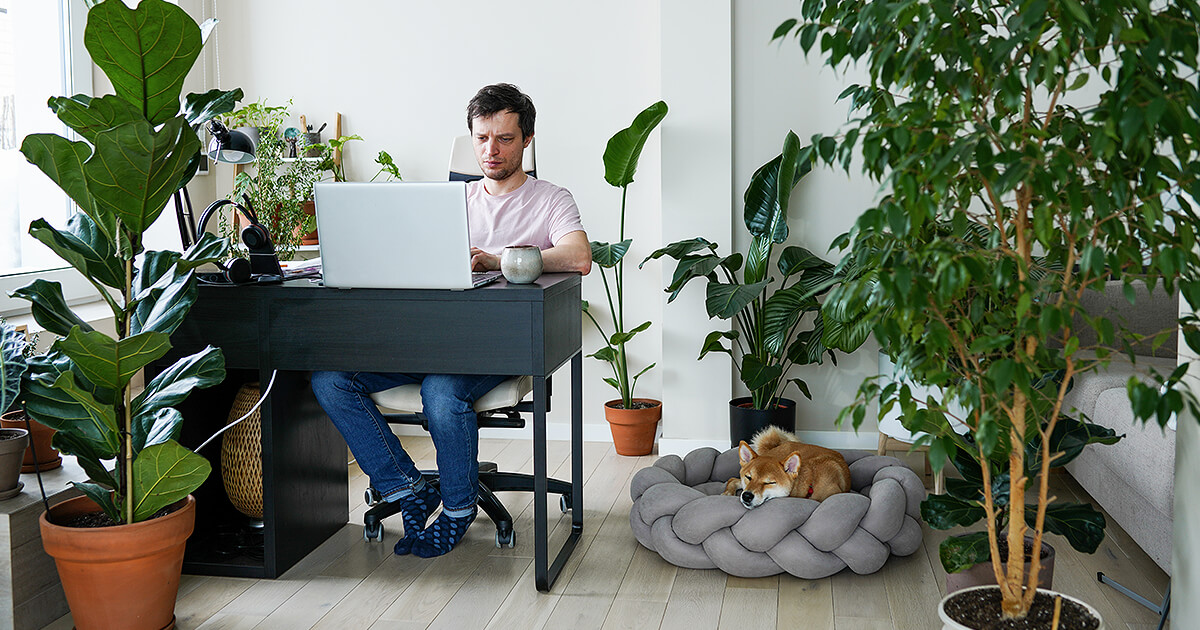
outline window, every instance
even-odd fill
[[[86,8],[82,0],[0,0],[0,314],[20,310],[24,302],[13,304],[6,293],[38,276],[62,281],[68,301],[84,300],[95,292],[73,270],[47,272],[65,265],[53,252],[27,234],[29,223],[36,218],[44,218],[57,227],[63,227],[73,210],[73,204],[55,183],[26,161],[19,149],[23,138],[30,133],[69,133],[45,104],[50,96],[91,93],[91,63],[81,41]]]

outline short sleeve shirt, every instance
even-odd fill
[[[578,209],[568,189],[529,176],[517,190],[501,195],[492,195],[486,192],[482,179],[467,184],[467,202],[471,245],[487,252],[498,255],[505,247],[519,245],[535,245],[542,249],[553,247],[565,234],[584,230]]]

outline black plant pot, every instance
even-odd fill
[[[730,401],[729,413],[731,446],[736,448],[741,441],[751,442],[754,435],[767,427],[772,425],[790,432],[795,431],[795,401],[784,398],[779,399],[779,406],[773,409],[759,410],[751,407],[752,401],[751,397],[740,397]]]

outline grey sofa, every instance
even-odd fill
[[[1172,428],[1162,429],[1155,423],[1145,424],[1134,420],[1126,389],[1127,379],[1136,374],[1148,383],[1146,374],[1151,366],[1162,375],[1169,374],[1177,364],[1177,332],[1155,350],[1149,340],[1135,347],[1136,362],[1132,365],[1125,356],[1116,356],[1107,369],[1077,377],[1064,403],[1064,412],[1075,417],[1081,412],[1094,422],[1126,436],[1113,446],[1092,445],[1067,466],[1068,471],[1093,498],[1168,575],[1171,563],[1174,477],[1175,432]],[[1150,293],[1144,285],[1137,287],[1136,303],[1132,305],[1124,298],[1121,282],[1111,282],[1103,295],[1095,291],[1085,302],[1085,309],[1092,315],[1104,313],[1117,325],[1141,334],[1154,334],[1177,328],[1178,296],[1168,296],[1161,287]],[[1093,346],[1097,340],[1080,335],[1081,347]]]

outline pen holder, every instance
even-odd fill
[[[540,249],[532,245],[509,246],[503,250],[500,262],[501,272],[509,283],[518,284],[532,283],[540,276],[543,270],[543,262]]]

